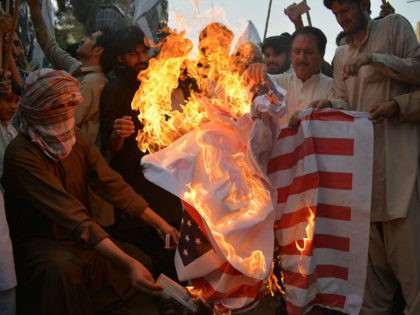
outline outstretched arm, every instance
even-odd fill
[[[31,15],[31,19],[34,25],[36,33],[36,38],[42,49],[45,55],[54,67],[54,68],[67,71],[67,72],[71,73],[80,66],[80,62],[60,47],[56,41],[53,31],[48,28],[43,18],[40,6],[38,0],[27,0]]]

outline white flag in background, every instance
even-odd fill
[[[257,29],[256,28],[252,21],[249,20],[247,26],[241,35],[238,39],[237,44],[236,42],[235,50],[243,44],[248,42],[260,45],[262,44],[262,41]]]
[[[161,7],[160,0],[135,0],[135,10],[133,18],[133,25],[136,25],[140,27],[147,38],[155,41],[160,21],[161,11]]]

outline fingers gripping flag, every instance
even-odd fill
[[[286,300],[288,315],[302,314],[317,305],[351,314],[359,314],[363,295],[367,260],[367,250],[370,214],[373,138],[372,124],[363,113],[349,113],[338,111],[311,112],[302,118],[300,128],[295,132],[288,129],[283,129],[274,145],[271,159],[268,165],[268,175],[277,192],[275,231],[284,270],[284,283],[287,291]]]

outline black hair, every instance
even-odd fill
[[[22,87],[13,79],[12,78],[11,83],[12,93],[18,96],[21,96],[22,92]]]
[[[79,42],[74,42],[76,43],[69,44],[65,49],[65,51],[69,53],[69,54],[75,58],[77,58],[77,50],[80,44]]]
[[[127,53],[133,52],[139,44],[145,45],[145,36],[142,30],[137,26],[132,25],[119,30],[114,34],[114,52],[116,56],[121,56]]]
[[[262,52],[264,53],[265,49],[271,47],[277,55],[278,54],[285,53],[289,53],[291,46],[291,41],[290,34],[288,33],[282,33],[282,35],[276,36],[272,36],[265,39],[262,45]]]
[[[326,36],[325,35],[320,29],[310,26],[306,26],[302,28],[297,30],[292,34],[291,39],[292,44],[294,40],[298,35],[311,35],[315,37],[317,39],[318,49],[321,55],[324,56],[326,48],[327,40]]]
[[[331,10],[331,9],[333,2],[338,1],[338,3],[342,4],[346,2],[354,3],[359,4],[361,4],[363,0],[324,0],[324,6]],[[369,15],[371,12],[370,5],[371,5],[369,1],[368,11]]]
[[[102,67],[104,72],[106,73],[112,69],[114,67],[116,63],[116,59],[115,55],[113,51],[113,37],[114,33],[108,28],[106,27],[98,31],[103,33],[96,37],[96,43],[94,47],[103,47],[104,49],[102,54],[100,58],[100,63]]]

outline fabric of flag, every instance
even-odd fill
[[[245,310],[256,305],[265,289],[264,283],[268,280],[272,266],[274,235],[273,227],[275,216],[273,205],[271,200],[272,192],[264,171],[259,167],[261,158],[268,162],[268,153],[272,140],[271,129],[255,122],[273,122],[277,116],[281,115],[284,104],[271,105],[262,101],[252,113],[261,118],[254,120],[250,114],[233,119],[218,110],[209,110],[212,114],[210,122],[206,123],[184,135],[167,147],[152,154],[145,155],[142,160],[145,177],[149,180],[179,197],[191,206],[185,206],[179,245],[175,257],[175,262],[179,280],[191,282],[200,298],[206,303],[210,303],[220,310]],[[283,96],[274,91],[269,97],[281,101]],[[260,140],[266,141],[264,146]]]
[[[237,121],[232,120],[221,114],[219,120],[206,123],[184,135],[169,146],[152,154],[145,155],[142,160],[145,178],[184,200],[193,206],[199,214],[208,237],[216,253],[231,264],[234,268],[245,275],[256,279],[263,280],[268,278],[272,264],[274,235],[273,227],[275,215],[271,199],[270,188],[263,172],[257,168],[247,156],[248,140],[255,124],[250,115],[241,116]],[[248,239],[246,235],[254,235]]]
[[[175,263],[179,280],[182,281],[189,280],[200,277],[211,272],[226,262],[226,261],[215,252],[210,243],[202,220],[196,210],[188,204],[183,202],[184,211],[180,229],[180,237],[177,249]]]
[[[180,229],[180,237],[175,257],[175,264],[179,280],[182,281],[189,280],[194,288],[199,291],[199,296],[203,302],[213,304],[219,311],[234,310],[246,310],[255,306],[263,295],[264,291],[264,281],[248,277],[244,275],[231,266],[228,262],[215,252],[209,240],[204,223],[195,209],[183,201],[184,211]]]
[[[271,183],[277,191],[276,219],[274,228],[279,246],[286,290],[286,307],[289,315],[303,314],[316,305],[350,314],[358,314],[362,303],[367,262],[368,238],[369,228],[372,172],[373,136],[372,124],[363,113],[332,111],[308,112],[303,116],[298,130],[283,129],[275,142],[267,170]]]
[[[351,314],[358,314],[363,296],[367,257],[372,172],[373,128],[365,113],[330,111],[317,112],[305,111],[297,131],[283,129],[279,132],[275,113],[263,112],[228,122],[225,118],[205,124],[183,136],[166,148],[144,157],[142,161],[146,178],[192,204],[185,206],[180,239],[174,260],[180,281],[190,281],[201,299],[221,310],[245,310],[256,305],[259,301],[269,275],[274,247],[274,234],[278,241],[287,292],[286,299],[288,315],[303,314],[317,305]],[[249,163],[256,170],[254,180],[267,181],[268,189],[259,193],[271,195],[259,207],[250,212],[241,209],[256,201],[244,194],[235,194],[239,199],[228,199],[233,188],[250,192],[250,178],[245,178],[241,172]],[[244,154],[248,155],[247,165],[237,161]],[[209,155],[216,164],[209,164]],[[188,197],[193,188],[196,195]]]

